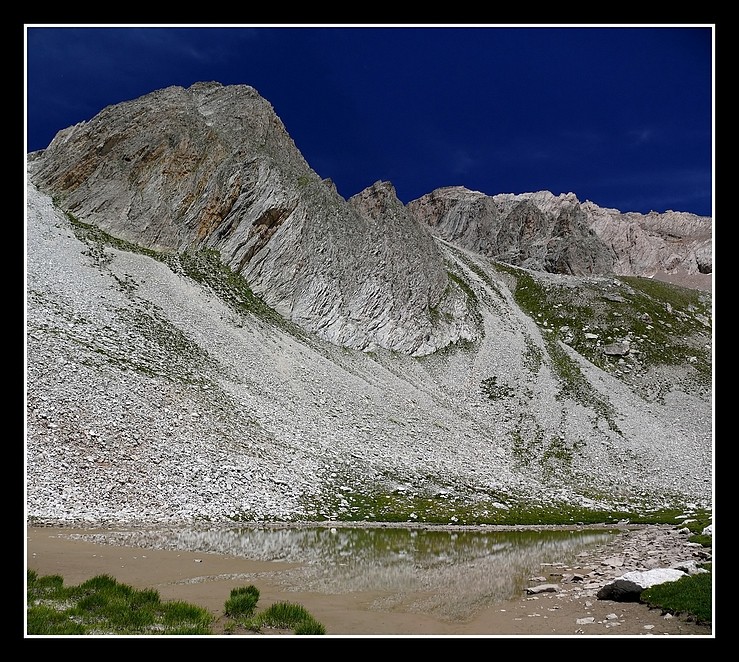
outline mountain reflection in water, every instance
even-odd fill
[[[370,591],[387,594],[382,600],[384,609],[403,604],[406,609],[458,619],[468,617],[481,608],[521,595],[532,579],[546,573],[546,566],[562,566],[572,563],[580,552],[611,540],[615,535],[613,531],[560,529],[532,530],[452,530],[428,528],[378,527],[343,527],[338,524],[333,527],[299,527],[169,528],[129,531],[110,531],[82,536],[87,540],[136,547],[214,553],[263,561],[277,561],[300,565],[289,570],[270,574],[270,580],[279,582],[288,590],[334,594],[358,591]],[[233,578],[250,581],[249,577]]]

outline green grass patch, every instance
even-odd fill
[[[273,604],[257,615],[251,622],[251,627],[255,629],[267,628],[286,629],[293,630],[295,634],[310,635],[322,635],[326,633],[325,627],[314,619],[312,615],[301,605],[284,601]]]
[[[58,576],[39,577],[35,571],[27,570],[27,635],[99,635],[103,634],[124,635],[193,635],[210,633],[213,617],[206,609],[176,601],[162,602],[157,591],[150,589],[138,590],[118,582],[110,575],[99,575],[77,586],[65,587],[62,578]]]
[[[711,624],[712,620],[713,585],[712,564],[707,564],[707,572],[682,577],[675,581],[665,582],[651,587],[642,592],[640,596],[640,601],[652,607],[661,609],[666,612],[690,618],[699,623]]]
[[[250,617],[254,614],[260,595],[259,589],[252,585],[242,587],[233,588],[228,599],[225,604],[225,614],[234,618],[246,618]]]
[[[679,499],[671,507],[656,507],[650,502],[627,502],[606,508],[578,506],[566,501],[554,502],[543,495],[540,500],[530,494],[520,495],[491,491],[487,494],[480,493],[471,483],[467,488],[459,485],[446,489],[443,477],[430,474],[425,482],[433,487],[424,491],[399,488],[385,491],[371,485],[357,485],[355,490],[334,490],[326,489],[303,504],[307,519],[320,522],[328,521],[347,522],[373,522],[476,525],[542,525],[613,524],[625,520],[635,524],[667,524],[683,526],[678,518],[689,510]],[[573,449],[563,447],[561,441],[554,437],[544,451],[547,459],[566,461]],[[710,511],[690,509],[691,518],[710,518]],[[344,485],[357,484],[351,475],[342,473],[338,479]],[[607,494],[592,494],[587,497],[597,501],[609,502],[613,499]],[[665,503],[670,502],[665,494]]]
[[[60,575],[39,576],[38,572],[28,569],[26,590],[27,606],[26,631],[28,635],[212,635],[216,618],[205,609],[182,601],[161,602],[158,591],[151,589],[138,590],[119,582],[109,575],[98,575],[76,586],[66,586]],[[293,630],[295,634],[320,635],[327,633],[325,628],[301,605],[279,601],[255,616],[260,593],[254,585],[233,588],[224,606],[224,613],[230,620],[224,625],[224,631],[233,633],[238,625],[254,631],[267,627]]]

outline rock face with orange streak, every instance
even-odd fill
[[[475,320],[464,314],[465,293],[448,277],[441,254],[427,230],[408,214],[391,185],[377,183],[351,202],[344,200],[329,181],[323,181],[305,161],[270,104],[249,86],[199,83],[187,88],[171,87],[105,109],[93,119],[61,131],[47,148],[30,159],[32,181],[55,199],[58,205],[81,221],[98,226],[111,235],[154,250],[170,253],[215,248],[226,265],[246,278],[251,288],[284,317],[332,342],[356,349],[386,348],[413,355],[425,355],[458,340],[476,338]],[[463,311],[453,320],[437,311]]]

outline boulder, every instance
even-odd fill
[[[642,592],[652,586],[676,580],[688,575],[684,572],[673,568],[658,568],[646,571],[635,571],[626,573],[600,589],[597,594],[598,599],[622,602],[638,602]]]

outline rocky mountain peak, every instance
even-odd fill
[[[472,322],[463,318],[450,325],[428,311],[449,305],[460,295],[450,283],[440,254],[427,230],[408,214],[390,183],[377,183],[348,202],[308,166],[270,104],[247,85],[223,86],[217,83],[198,83],[188,88],[172,87],[105,109],[92,120],[60,133],[46,150],[33,156],[30,162],[32,181],[59,200],[62,207],[80,220],[98,227],[114,236],[154,250],[173,253],[213,248],[228,267],[245,278],[252,290],[283,316],[305,329],[345,346],[365,349],[379,347],[411,353],[427,353],[469,335]]]

